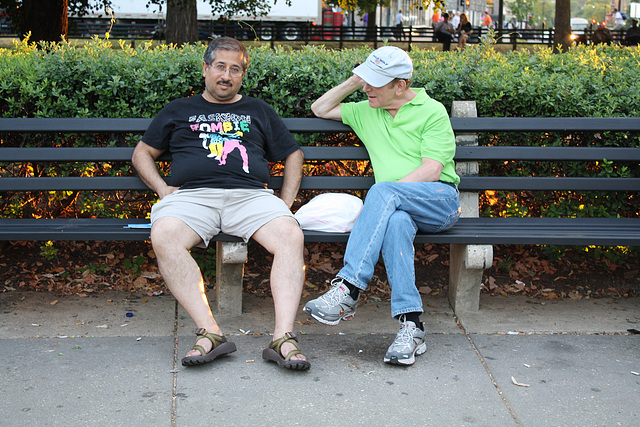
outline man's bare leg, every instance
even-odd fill
[[[160,272],[169,289],[176,299],[194,321],[197,328],[203,328],[210,332],[220,335],[223,335],[212,314],[204,288],[204,282],[199,267],[188,251],[202,241],[199,235],[179,219],[171,217],[163,217],[154,222],[151,232],[151,238],[154,251],[157,258]],[[201,339],[196,343],[203,347],[207,353],[213,346],[209,339]],[[191,350],[186,356],[201,356],[199,351]]]
[[[270,221],[255,232],[252,238],[268,250],[274,257],[270,276],[271,288],[275,309],[275,325],[273,338],[278,339],[284,336],[286,332],[293,332],[295,320],[298,310],[304,282],[304,237],[295,218],[284,216]],[[284,357],[295,348],[291,343],[285,343],[280,350]],[[301,353],[291,358],[295,360],[307,360]]]

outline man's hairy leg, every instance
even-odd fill
[[[194,321],[197,328],[203,328],[210,332],[220,335],[223,335],[212,314],[205,292],[203,279],[197,264],[188,251],[201,241],[200,236],[179,219],[171,217],[163,217],[154,222],[151,232],[152,245],[158,261],[158,266],[164,280],[172,294]],[[213,344],[207,339],[201,339],[197,342],[208,352]],[[199,356],[201,352],[192,350],[185,356]]]
[[[270,276],[271,288],[275,309],[275,318],[274,339],[278,339],[288,332],[293,332],[294,324],[298,310],[304,282],[304,237],[296,220],[292,217],[282,216],[269,222],[256,231],[252,237],[273,255],[273,262]],[[284,357],[295,347],[291,344],[286,343],[282,347],[281,351]],[[297,360],[307,360],[301,353],[291,358]]]

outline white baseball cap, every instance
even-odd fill
[[[408,54],[403,50],[397,47],[391,46],[385,46],[376,50],[369,55],[365,62],[361,64],[353,70],[353,73],[360,77],[369,85],[375,87],[382,87],[389,83],[394,79],[398,78],[403,79],[409,79],[412,77],[413,69],[412,61]]]

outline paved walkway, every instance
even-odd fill
[[[366,425],[371,426],[640,426],[640,335],[629,334],[628,329],[640,329],[640,299],[560,301],[538,301],[520,297],[482,297],[480,313],[456,318],[444,297],[426,299],[424,322],[428,331],[428,349],[411,368],[386,365],[381,360],[399,325],[389,317],[389,303],[370,303],[359,308],[355,320],[332,327],[311,322],[301,311],[296,331],[313,368],[307,372],[289,372],[261,360],[261,349],[267,345],[273,321],[272,301],[245,294],[245,315],[217,318],[239,351],[208,365],[186,369],[178,362],[193,343],[193,324],[171,296],[142,297],[128,294],[102,294],[86,297],[57,297],[50,293],[0,293],[0,426],[44,425],[49,426],[168,426],[209,425],[264,426],[289,425],[320,426]]]

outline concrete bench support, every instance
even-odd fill
[[[456,313],[471,312],[479,311],[479,299],[483,274],[483,271],[492,266],[493,253],[493,249],[492,245],[476,245],[450,244],[450,260],[449,287],[448,296],[453,309]]]
[[[457,313],[479,311],[479,297],[484,269],[492,267],[493,251],[492,245],[478,245],[450,244],[450,269],[448,297],[453,309]],[[461,217],[470,218],[479,218],[479,198],[477,192],[464,192],[460,192]],[[476,101],[453,101],[452,106],[451,117],[477,117]],[[457,162],[455,171],[461,176],[478,176],[479,170],[478,162]],[[456,146],[478,146],[477,135],[473,133],[461,133],[456,136]]]
[[[247,244],[243,242],[216,242],[216,302],[215,306],[217,314],[234,315],[240,315],[242,312],[242,291],[244,264],[247,260]]]

